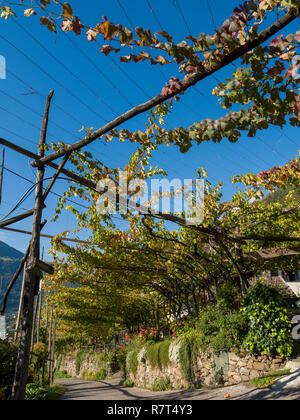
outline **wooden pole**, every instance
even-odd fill
[[[24,290],[25,277],[26,267],[26,263],[25,261],[24,267],[22,283],[22,287],[20,296],[18,312],[16,323],[14,338],[14,339],[15,344],[17,340],[20,327],[20,322],[22,307],[23,296]]]
[[[95,243],[88,241],[63,237],[60,237],[61,240],[64,241],[77,243],[82,244],[91,245],[95,245]],[[32,235],[32,232],[22,230],[18,229],[10,228],[4,228],[0,227],[1,230],[6,230],[6,231],[18,233],[28,235]],[[53,235],[40,234],[41,237],[50,239],[54,239],[56,237]]]
[[[32,237],[30,251],[30,258],[29,263],[26,268],[25,275],[22,316],[21,325],[20,340],[13,387],[12,392],[12,400],[25,400],[26,387],[28,376],[28,372],[30,357],[30,349],[32,333],[32,328],[34,312],[34,295],[36,286],[37,276],[36,269],[40,254],[40,230],[44,205],[43,198],[43,181],[45,170],[45,166],[39,166],[37,172],[36,180],[35,203],[32,232]],[[46,142],[46,138],[48,125],[50,106],[54,91],[51,91],[47,98],[40,137],[38,154],[41,159],[44,155],[44,146]]]
[[[40,341],[40,334],[41,318],[41,314],[42,304],[43,296],[42,283],[41,283],[39,295],[38,308],[38,317],[37,322],[36,339],[37,343],[41,342]]]
[[[38,306],[38,297],[37,295],[34,299],[34,314],[32,328],[31,345],[31,353],[33,353],[33,350],[35,342],[35,334],[37,322]]]
[[[46,299],[45,316],[45,336],[44,343],[46,346],[47,342],[48,324],[48,302]],[[46,361],[43,361],[42,372],[42,386],[46,385],[45,384],[45,374],[46,368],[45,370],[46,365]]]
[[[48,367],[48,376],[50,383],[51,381],[51,363],[52,357],[51,359],[52,347],[52,338],[53,320],[53,307],[51,307],[50,318],[49,332],[48,343],[48,356],[49,360]]]
[[[51,351],[51,357],[50,355],[51,363],[51,377],[50,375],[51,385],[54,381],[54,377],[55,363],[54,359],[55,355],[55,350],[56,332],[56,316],[54,317],[53,326],[52,338]]]
[[[40,330],[41,316],[42,298],[42,283],[41,281],[38,297],[37,316],[36,336],[36,342],[39,343],[40,339]],[[44,258],[44,248],[43,246],[41,259],[43,262]]]
[[[1,172],[0,175],[0,205],[2,202],[2,195],[3,179],[4,168],[5,154],[5,149],[3,149],[2,154]]]

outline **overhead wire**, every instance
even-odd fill
[[[209,0],[206,0],[212,22],[213,25],[215,30],[217,29],[216,22],[214,18],[214,16],[213,11],[209,2]],[[275,150],[274,150],[266,143],[264,141],[260,136],[255,136],[261,141],[275,153],[282,158],[283,156]],[[212,76],[214,80],[218,82],[218,83],[222,83],[221,82],[216,76]],[[237,66],[234,64],[236,63],[231,63],[236,70]],[[198,91],[199,94],[203,94],[198,90],[195,86],[195,90]],[[180,11],[183,16],[183,11],[180,7],[181,10]],[[296,144],[291,138],[292,143]],[[244,157],[243,158],[249,161],[249,159]],[[185,16],[184,19],[186,22]],[[285,137],[289,138],[288,136]]]
[[[96,64],[94,60],[93,60],[75,43],[67,33],[64,33],[66,38],[73,46],[76,49],[81,53],[105,80],[107,81],[124,100],[130,106],[134,107],[134,106],[130,100],[119,88],[108,76],[104,71],[102,71],[100,67]]]
[[[36,43],[43,50],[55,61],[61,66],[74,78],[78,81],[93,95],[106,107],[113,113],[119,117],[119,113],[112,108],[110,104],[109,104],[92,88],[84,81],[77,75],[67,66],[43,44],[34,36],[19,22],[15,19],[14,18],[14,23]]]
[[[189,33],[190,36],[192,33],[192,32],[191,28],[190,28],[186,18],[185,17],[185,16],[178,0],[173,0],[173,4],[179,11],[186,27]]]
[[[63,84],[60,82],[41,66],[37,63],[25,53],[21,50],[15,45],[1,34],[0,35],[0,39],[1,39],[7,43],[27,59],[33,65],[38,68],[38,69],[55,83],[59,86],[75,99],[85,107],[92,113],[96,115],[99,118],[106,123],[109,121],[105,119],[105,118],[95,111],[87,104],[73,92]]]

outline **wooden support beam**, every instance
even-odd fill
[[[49,264],[40,260],[38,260],[37,263],[38,268],[42,271],[47,273],[48,274],[53,275],[54,273],[54,267]]]
[[[23,306],[21,323],[20,339],[12,393],[12,400],[25,400],[26,385],[28,378],[28,373],[30,357],[30,348],[33,331],[34,303],[34,298],[37,280],[36,272],[37,264],[40,258],[40,232],[42,216],[44,206],[43,195],[43,182],[45,170],[45,166],[39,166],[37,172],[36,179],[35,206],[33,218],[32,237],[30,247],[30,259],[26,269],[23,298]],[[47,131],[49,118],[50,106],[54,91],[51,91],[47,98],[42,125],[39,144],[38,155],[40,159],[44,157],[44,146],[46,142]]]
[[[280,248],[262,249],[255,252],[248,253],[243,255],[244,258],[248,260],[256,262],[257,261],[269,260],[274,259],[285,257],[291,257],[295,256],[300,255],[300,246],[296,247],[288,247]]]
[[[3,147],[2,156],[1,168],[0,177],[0,205],[2,202],[2,198],[3,182],[4,167],[5,155],[5,150]]]
[[[37,154],[33,153],[28,150],[16,145],[13,143],[7,140],[0,137],[0,144],[1,144],[23,155],[24,156],[29,157],[36,160],[40,158]],[[88,180],[81,176],[76,174],[73,172],[63,168],[60,173],[62,173],[75,182],[80,183],[78,184],[84,185],[93,189],[96,189],[96,183],[93,182]],[[60,167],[56,164],[51,162],[52,163],[46,164],[50,167],[56,170]]]
[[[294,10],[288,13],[272,25],[260,33],[256,37],[245,44],[236,48],[235,50],[228,54],[223,56],[219,64],[214,66],[207,70],[202,72],[198,72],[182,81],[181,84],[181,88],[167,96],[160,94],[156,96],[147,102],[136,107],[130,110],[104,126],[93,132],[83,139],[58,151],[31,163],[33,167],[37,167],[42,164],[48,164],[63,156],[68,152],[73,152],[82,148],[92,143],[99,138],[121,125],[135,117],[165,102],[175,96],[182,93],[199,82],[207,78],[243,56],[255,48],[267,41],[293,21],[298,17]]]
[[[30,210],[25,212],[19,215],[4,221],[0,222],[0,228],[3,228],[18,222],[23,220],[27,218],[32,216],[34,213],[34,209],[32,209]]]
[[[68,152],[64,157],[64,158],[58,167],[50,182],[45,191],[43,195],[43,203],[46,200],[53,186],[59,175],[62,171],[69,158],[70,154]]]
[[[96,245],[91,242],[77,239],[66,238],[64,237],[60,237],[61,240],[64,241],[72,242],[81,244],[90,245]],[[0,229],[5,230],[11,232],[24,234],[32,236],[32,232],[18,229],[3,227],[0,228]],[[54,239],[55,237],[54,235],[40,234],[41,237],[50,239]]]

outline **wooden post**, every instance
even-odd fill
[[[45,166],[39,166],[37,172],[36,181],[35,204],[33,220],[32,237],[30,251],[30,259],[25,271],[25,277],[23,299],[23,305],[21,325],[20,340],[13,387],[12,392],[12,400],[25,400],[26,387],[28,376],[28,372],[30,357],[30,347],[31,343],[34,306],[34,296],[37,278],[36,268],[40,253],[40,230],[44,205],[43,198],[43,181],[45,170]],[[54,91],[51,91],[47,98],[40,137],[38,154],[41,159],[44,155],[44,146],[46,142],[46,138],[48,125],[50,106]]]
[[[55,363],[54,359],[55,355],[55,349],[56,331],[56,316],[54,317],[53,326],[52,338],[51,351],[51,357],[50,355],[51,363],[51,368],[50,383],[52,384],[54,381],[54,377]]]
[[[48,357],[49,361],[48,366],[48,377],[51,383],[51,372],[52,366],[51,368],[52,362],[51,363],[52,342],[52,338],[53,320],[53,307],[51,307],[50,322],[49,328],[48,347]]]
[[[36,339],[37,343],[41,342],[40,341],[40,335],[41,317],[41,312],[42,306],[43,294],[42,285],[41,283],[40,290],[38,298],[38,317],[37,322]]]
[[[41,281],[37,297],[36,318],[35,317],[36,327],[36,343],[39,343],[40,329],[41,312],[42,296],[42,281]],[[42,251],[41,259],[43,262],[44,256],[44,247]]]
[[[2,154],[1,172],[0,175],[0,205],[2,202],[2,195],[3,179],[4,168],[5,154],[5,149],[3,149]]]
[[[37,306],[38,304],[37,297],[34,297],[34,306],[33,311],[34,313],[32,327],[31,341],[30,352],[31,352],[30,361],[31,361],[32,354],[35,342],[35,330],[36,326],[37,312]]]
[[[25,261],[24,268],[22,284],[21,292],[20,296],[18,312],[16,323],[14,338],[14,339],[15,344],[17,340],[20,327],[20,321],[21,317],[22,305],[24,289],[25,278],[26,268],[26,263]]]

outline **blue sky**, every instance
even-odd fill
[[[56,36],[40,26],[37,18],[25,19],[17,8],[20,19],[7,21],[1,20],[0,55],[5,57],[7,68],[7,80],[0,80],[0,136],[36,152],[45,98],[51,89],[55,90],[50,120],[48,141],[57,140],[73,143],[82,135],[78,132],[82,126],[97,128],[129,109],[131,104],[138,105],[160,92],[164,84],[173,74],[177,75],[176,66],[165,66],[160,69],[147,63],[135,64],[120,64],[117,54],[107,58],[99,52],[99,46],[94,43],[89,43],[82,37],[60,33]],[[299,133],[293,127],[286,127],[284,131],[274,128],[260,134],[259,138],[251,139],[244,135],[240,142],[232,145],[226,140],[220,144],[206,143],[192,148],[187,154],[183,155],[175,148],[162,148],[155,154],[153,163],[165,168],[171,178],[194,178],[197,167],[204,166],[213,181],[223,180],[225,199],[229,199],[234,190],[229,181],[231,176],[238,173],[257,172],[286,162],[295,156],[299,147]],[[205,0],[181,0],[184,19],[174,0],[135,0],[85,1],[73,0],[74,12],[86,23],[92,26],[101,20],[101,16],[106,15],[110,21],[128,26],[140,26],[149,28],[153,31],[159,31],[161,26],[179,42],[191,32],[195,36],[201,32],[212,33],[215,23],[218,28],[231,13],[237,2],[233,0],[222,1],[214,0],[211,14]],[[204,118],[216,118],[225,114],[211,93],[217,82],[212,77],[197,85],[197,90],[191,89],[184,95],[167,121],[167,127],[187,126]],[[116,143],[105,145],[98,140],[88,149],[109,166],[119,167],[124,164],[134,149],[132,145]],[[8,212],[30,186],[27,182],[5,171],[3,199],[0,209],[0,219]],[[50,222],[57,199],[52,195],[48,200],[44,217],[49,221],[43,233],[57,234],[63,230],[74,228],[74,219],[67,211],[55,225]],[[6,149],[6,167],[33,181],[36,173],[30,166],[30,160]],[[22,251],[27,247],[29,237],[0,231],[0,239]],[[125,124],[127,129],[144,129],[146,119],[144,114]],[[63,181],[58,181],[53,191],[62,194],[67,184]],[[20,229],[31,230],[31,219],[14,225]],[[216,75],[221,80],[232,74],[233,66]],[[22,209],[30,209],[33,205],[33,195],[22,205]],[[295,23],[284,32],[290,33],[298,29]],[[42,240],[42,246],[49,249],[49,240]],[[23,28],[29,31],[40,44],[30,37]],[[31,86],[37,94],[31,94]],[[53,172],[47,169],[47,177]],[[41,47],[46,47],[52,56]],[[149,3],[155,12],[151,12]]]

